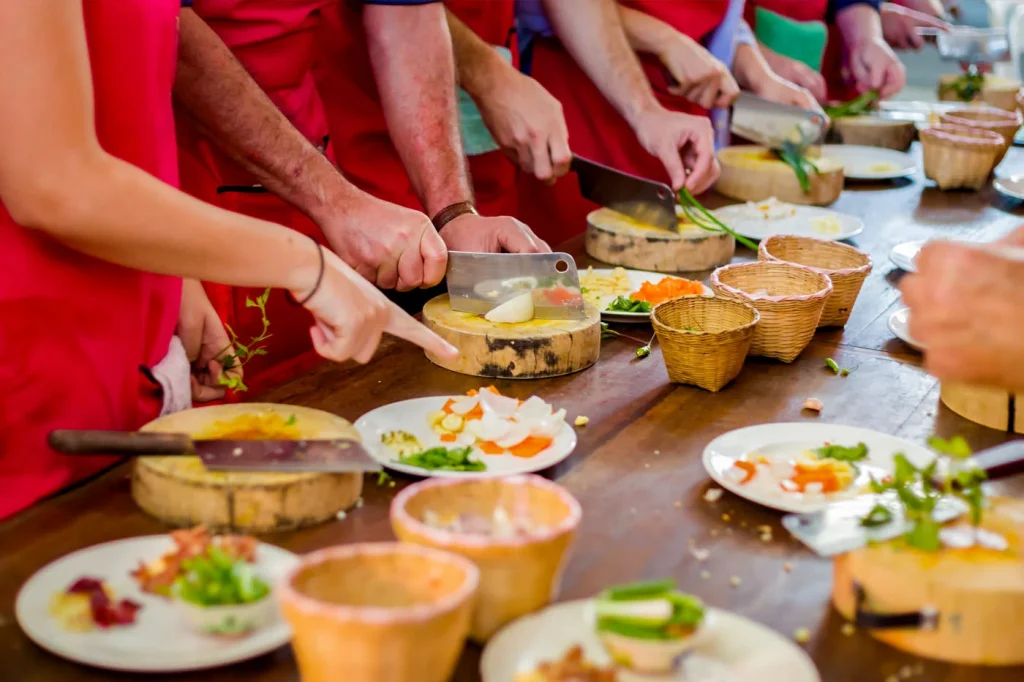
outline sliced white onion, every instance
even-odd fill
[[[547,418],[552,414],[552,406],[537,396],[532,396],[517,408],[515,416],[516,420],[525,423],[532,422]]]
[[[503,448],[510,448],[520,444],[528,438],[531,434],[531,429],[524,425],[512,422],[506,435],[500,439],[495,441],[497,445]]]
[[[518,401],[517,399],[495,394],[488,391],[483,391],[478,395],[486,413],[488,411],[502,418],[509,418],[515,413],[518,407]]]
[[[455,399],[450,407],[451,412],[455,414],[462,415],[467,414],[475,408],[479,402],[479,396],[464,396]]]
[[[522,323],[533,319],[534,313],[533,297],[532,292],[527,291],[494,308],[485,315],[486,320],[497,323]]]
[[[507,435],[510,428],[510,422],[499,418],[491,413],[485,413],[484,417],[478,422],[475,429],[477,437],[481,440],[486,441],[496,441],[503,438]]]

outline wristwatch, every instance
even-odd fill
[[[436,230],[440,231],[445,225],[456,218],[466,214],[479,215],[471,201],[463,201],[446,207],[439,212],[432,218],[432,222]]]

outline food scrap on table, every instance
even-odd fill
[[[574,422],[575,426],[580,427],[585,427],[590,422],[589,417],[584,416],[580,415],[575,418]]]
[[[815,398],[807,398],[803,404],[803,409],[808,410],[819,413],[823,410],[823,403],[819,400]]]
[[[112,589],[101,580],[90,577],[83,577],[74,581],[67,589],[53,595],[49,605],[50,614],[55,618],[63,629],[69,632],[88,632],[98,628],[102,629],[133,624],[142,605],[127,599],[118,600]]]
[[[561,659],[551,662],[542,662],[534,670],[516,675],[515,682],[616,682],[617,674],[613,668],[602,668],[586,660],[581,646],[575,645]]]

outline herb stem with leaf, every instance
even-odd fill
[[[231,370],[244,367],[253,357],[267,354],[265,342],[272,336],[269,332],[270,321],[267,316],[266,306],[270,293],[269,288],[254,300],[246,297],[246,308],[257,308],[261,314],[262,328],[260,334],[253,338],[246,345],[240,342],[237,335],[230,325],[224,324],[231,339],[231,344],[217,355],[216,360],[221,363],[224,372],[219,380],[219,384],[236,391],[245,391],[249,390],[239,374],[229,374]]]
[[[710,212],[684,187],[679,190],[678,199],[684,215],[691,223],[707,231],[729,233],[736,241],[753,250],[757,250],[757,244],[751,240],[738,234]]]

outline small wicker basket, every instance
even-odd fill
[[[996,166],[1000,163],[1009,149],[1013,146],[1016,134],[1024,122],[1020,112],[1016,110],[1011,112],[1002,110],[973,108],[975,109],[959,109],[941,114],[940,119],[943,124],[992,131],[1001,135],[1004,141],[1004,146],[996,161]]]
[[[651,318],[662,352],[670,380],[676,383],[696,386],[712,392],[717,392],[733,380],[740,372],[751,345],[760,315],[755,308],[747,304],[727,299],[692,295],[670,300],[654,307]]]
[[[712,273],[710,283],[715,295],[751,305],[760,312],[760,320],[756,328],[750,351],[751,355],[775,358],[787,363],[795,360],[811,340],[818,325],[826,301],[833,291],[831,280],[825,275],[808,267],[779,262],[758,261],[734,264],[720,268]]]
[[[963,188],[979,190],[985,186],[998,158],[1003,151],[1004,141],[1001,135],[989,130],[946,125],[938,125],[921,131],[919,135],[922,147],[925,175],[936,182],[940,190]]]
[[[789,263],[809,267],[828,276],[832,283],[833,291],[826,301],[818,327],[845,326],[866,278],[872,270],[872,262],[869,256],[851,246],[837,242],[808,237],[776,235],[761,241],[758,252],[759,260]]]

